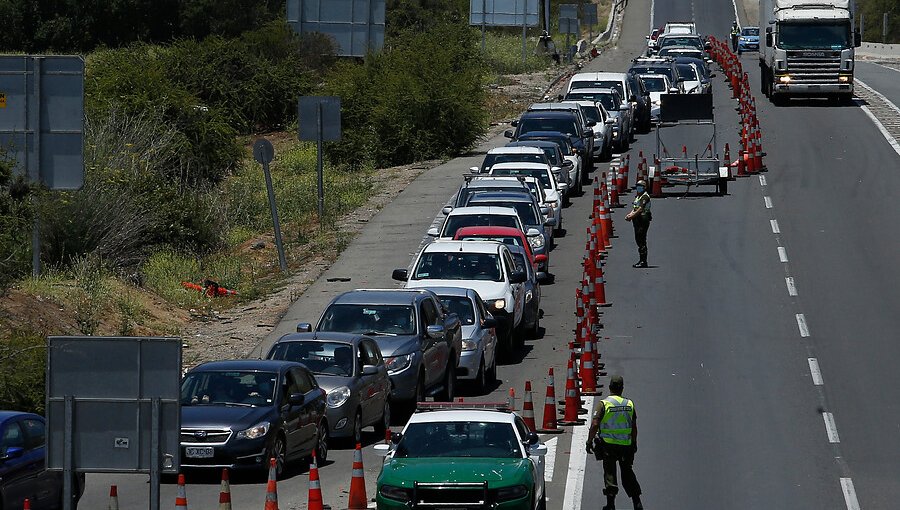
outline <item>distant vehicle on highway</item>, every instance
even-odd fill
[[[269,468],[269,458],[276,458],[276,470],[279,477],[290,462],[315,455],[320,462],[328,459],[329,432],[326,414],[326,394],[310,371],[301,363],[267,360],[230,360],[204,363],[187,372],[181,384],[181,466],[186,468],[255,469],[264,472]]]
[[[568,94],[579,89],[613,89],[617,90],[621,100],[617,109],[618,115],[622,117],[622,121],[626,136],[629,142],[637,127],[638,116],[636,111],[639,91],[633,88],[634,82],[628,79],[627,73],[611,72],[586,72],[575,74],[570,80],[567,90]],[[607,111],[611,109],[605,104]]]
[[[26,497],[34,509],[63,509],[63,490],[64,480],[62,471],[45,471],[46,426],[44,418],[36,414],[14,411],[0,411],[0,508],[13,510],[22,508]],[[85,490],[85,475],[81,473],[76,475],[73,481],[73,502],[77,502]]]
[[[553,220],[552,227],[558,231],[562,229],[563,222],[562,203],[562,197],[555,177],[549,166],[529,163],[506,163],[494,165],[491,169],[490,176],[529,177],[536,178],[542,184],[545,197],[545,203],[549,209],[549,218]],[[525,234],[531,237],[530,229],[525,225]]]
[[[666,23],[663,28],[662,32],[660,36],[668,34],[697,34],[696,25],[694,22],[686,21],[672,21]]]
[[[738,40],[738,53],[739,55],[746,51],[759,51],[759,44],[760,40],[759,27],[752,27],[748,26],[742,28]]]
[[[531,251],[536,255],[544,255],[544,262],[538,266],[544,271],[548,270],[550,248],[553,241],[553,230],[556,224],[555,219],[548,217],[551,211],[546,207],[540,207],[536,199],[531,193],[511,192],[493,192],[473,195],[467,205],[471,207],[482,206],[510,207],[515,209],[526,230],[535,229],[541,231],[541,236],[527,236]]]
[[[471,195],[477,193],[492,191],[528,191],[529,189],[523,180],[511,179],[500,179],[492,177],[488,175],[475,175],[469,174],[464,177],[464,182],[453,197],[456,199],[442,209],[442,213],[446,216],[449,212],[458,207],[464,207]]]
[[[504,227],[465,227],[457,231],[454,240],[487,240],[500,242],[507,245],[521,246],[525,249],[527,257],[534,270],[538,271],[539,264],[546,261],[546,258],[534,255],[532,251],[525,235],[519,229]]]
[[[654,75],[640,75],[640,78],[651,95],[652,109],[652,118],[654,122],[659,122],[661,107],[661,95],[669,93],[673,86],[666,75],[662,74],[656,74]]]
[[[569,138],[571,144],[581,159],[580,169],[583,175],[589,171],[591,164],[589,160],[590,154],[590,146],[593,142],[593,133],[584,129],[583,124],[578,115],[570,111],[526,111],[519,119],[512,122],[512,126],[516,127],[515,131],[508,130],[503,134],[508,138],[518,141],[523,135],[533,132],[558,132],[566,134]]]
[[[610,116],[615,122],[612,126],[612,140],[617,149],[621,152],[626,151],[630,144],[631,135],[628,130],[627,123],[629,111],[623,104],[622,97],[616,88],[581,88],[574,89],[566,94],[564,100],[569,101],[573,101],[589,100],[602,104]]]
[[[324,311],[315,329],[318,332],[340,332],[361,334],[373,338],[380,349],[392,383],[391,401],[397,411],[405,412],[414,409],[415,404],[430,396],[446,401],[452,400],[455,392],[456,370],[460,360],[462,339],[460,319],[441,305],[436,295],[426,289],[357,289],[340,294],[334,298]],[[300,323],[297,331],[312,331],[311,323]]]
[[[537,147],[544,151],[557,178],[558,184],[563,187],[564,195],[564,199],[568,204],[568,199],[572,189],[575,185],[575,180],[571,175],[578,175],[574,170],[576,162],[570,151],[569,152],[570,159],[565,156],[561,147],[557,142],[547,140],[525,139],[527,140],[514,141],[507,143],[506,147]],[[559,167],[559,171],[554,169]]]
[[[470,408],[479,405],[451,404],[448,409],[421,410],[413,415],[401,433],[395,435],[390,445],[380,444],[374,447],[376,454],[387,457],[376,482],[376,503],[378,510],[405,510],[413,506],[426,505],[447,508],[493,508],[505,510],[545,510],[544,458],[547,448],[535,433],[530,433],[521,418],[513,412],[488,409],[486,404],[480,405],[481,409]]]
[[[391,383],[379,347],[373,339],[363,335],[331,332],[285,334],[270,349],[265,358],[298,362],[303,364],[313,373],[319,386],[326,391],[326,416],[331,438],[346,440],[348,446],[352,447],[362,441],[362,428],[373,425],[377,435],[382,435],[391,425],[390,391]]]
[[[524,302],[524,312],[525,332],[528,337],[533,339],[538,338],[540,329],[541,309],[540,310],[541,298],[541,292],[540,279],[546,279],[546,273],[542,273],[543,277],[539,278],[538,274],[528,260],[526,250],[519,246],[508,246],[508,247],[518,270],[526,273],[527,279],[523,282],[525,293]]]

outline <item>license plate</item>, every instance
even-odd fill
[[[212,458],[214,455],[214,451],[213,447],[186,447],[185,451],[186,457],[191,458]]]

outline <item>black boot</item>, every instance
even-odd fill
[[[643,510],[643,506],[639,495],[632,498],[633,502],[633,506],[634,510]]]
[[[640,261],[632,265],[634,266],[631,267],[638,268],[647,268],[648,266],[648,262],[647,264],[646,260],[640,260]]]
[[[607,495],[606,497],[607,501],[606,505],[600,510],[615,510],[615,495]]]

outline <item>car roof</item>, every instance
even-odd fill
[[[625,80],[625,73],[615,72],[586,72],[584,73],[578,73],[573,76],[570,81],[604,80]]]
[[[505,423],[514,424],[514,413],[490,410],[462,409],[448,409],[414,413],[410,418],[407,424],[420,423],[453,422],[472,422]]]
[[[523,146],[504,146],[500,147],[496,147],[489,150],[487,154],[491,155],[496,154],[543,154],[543,151],[535,147]]]
[[[535,200],[533,195],[529,192],[513,192],[500,191],[496,192],[484,192],[472,195],[469,199],[469,203],[485,201],[523,202],[531,203]]]
[[[233,360],[222,360],[203,363],[191,369],[189,372],[202,371],[228,371],[232,370],[253,371],[279,371],[294,366],[303,366],[302,364],[290,361],[276,360],[239,359]]]
[[[356,344],[361,340],[370,338],[364,335],[351,333],[331,332],[306,332],[302,333],[292,333],[284,335],[277,340],[276,343],[303,341],[338,342],[345,343]]]
[[[576,111],[579,107],[570,103],[562,102],[551,102],[547,103],[534,103],[529,107],[529,111],[533,111],[540,110],[542,111],[547,110]]]
[[[504,216],[519,216],[514,209],[509,207],[487,206],[474,206],[470,207],[459,207],[452,210],[447,216],[473,215],[482,214]]]
[[[460,236],[471,235],[498,236],[504,236],[526,238],[523,232],[513,227],[495,226],[470,226],[461,228],[457,231],[456,235]]]
[[[20,417],[25,418],[25,417],[32,418],[39,418],[42,420],[44,418],[39,415],[32,413],[10,410],[0,410],[0,422],[6,421],[11,418],[16,418]]]
[[[503,162],[491,166],[492,171],[496,169],[518,169],[541,170],[545,170],[549,168],[549,165],[541,163],[531,162]]]
[[[521,118],[571,118],[575,116],[574,111],[569,109],[563,110],[552,110],[541,109],[537,110],[530,110],[524,113]]]
[[[502,243],[495,241],[469,241],[447,240],[437,240],[427,245],[423,250],[423,253],[445,253],[449,252],[470,253],[484,253],[495,254],[506,248]]]
[[[451,296],[468,297],[476,299],[480,299],[480,297],[474,289],[463,287],[442,286],[428,287],[426,288],[433,292],[438,296]]]
[[[355,289],[357,290],[348,291],[340,295],[333,300],[333,304],[380,305],[412,305],[427,294],[421,289]]]
[[[507,179],[500,176],[492,176],[489,174],[480,174],[462,186],[479,187],[486,187],[502,185],[507,188],[512,189],[526,189],[525,185],[520,181]],[[505,185],[510,182],[510,185]]]
[[[558,144],[552,141],[542,140],[525,140],[521,141],[514,141],[507,144],[508,147],[531,147],[538,148],[542,147],[555,148],[559,148]]]

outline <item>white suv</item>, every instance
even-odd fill
[[[526,273],[519,271],[508,249],[504,244],[494,241],[462,241],[438,240],[426,246],[417,257],[411,273],[401,269],[394,271],[394,278],[400,280],[406,279],[406,288],[460,287],[471,288],[481,296],[487,309],[498,321],[497,335],[500,347],[500,353],[508,359],[510,354],[524,343],[523,319]]]

